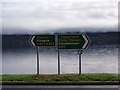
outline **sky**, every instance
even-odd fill
[[[33,0],[1,0],[0,3],[0,20],[1,18],[2,22],[0,22],[0,28],[2,25],[2,33],[5,34],[11,34],[28,33],[26,34],[32,33],[30,34],[39,33],[43,33],[47,32],[51,33],[63,31],[65,32],[68,31],[73,31],[75,30],[80,32],[84,32],[88,31],[90,32],[94,32],[101,31],[99,32],[113,31],[117,31],[118,21],[118,0]]]

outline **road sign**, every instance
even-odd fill
[[[62,49],[76,49],[78,50],[79,58],[79,74],[81,74],[81,57],[83,49],[86,49],[88,45],[90,42],[90,41],[87,35],[86,34],[78,35],[72,35],[68,34],[70,35],[33,35],[30,39],[30,43],[34,46],[53,46],[57,45],[58,49],[57,48],[58,52],[58,75],[60,75],[60,54],[59,50]],[[39,74],[39,47],[37,47],[37,74]],[[55,37],[56,36],[58,37]]]
[[[58,49],[86,49],[88,45],[90,42],[90,41],[87,35],[85,34],[81,34],[83,35],[58,35]]]
[[[31,44],[34,46],[55,46],[55,35],[33,35],[30,40]]]

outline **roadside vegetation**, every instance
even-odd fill
[[[81,83],[91,83],[95,82],[96,84],[96,82],[100,83],[109,82],[114,82],[116,83],[120,81],[120,78],[118,74],[102,73],[94,73],[88,74],[90,73],[86,74],[88,73],[84,74],[80,74],[82,75],[74,74],[63,74],[59,75],[55,74],[43,74],[39,75],[31,74],[9,74],[1,75],[0,78],[2,75],[2,79],[1,79],[4,85],[5,82],[6,84],[9,83],[36,83],[43,84],[50,83],[48,84],[52,83],[54,84],[58,83],[62,83],[66,84],[65,83],[71,84],[75,83],[73,84],[78,83],[78,84]]]

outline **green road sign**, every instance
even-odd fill
[[[33,35],[30,40],[31,44],[34,46],[55,46],[55,35]]]
[[[58,35],[58,49],[85,49],[87,47],[90,42],[90,41],[87,35],[85,34],[81,34],[83,35]]]

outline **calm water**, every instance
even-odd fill
[[[110,45],[105,45],[103,46],[97,46],[91,47],[84,51],[84,52],[82,55],[82,73],[118,73],[118,47],[117,47],[113,45],[109,46]],[[28,49],[10,50],[3,51],[2,55],[2,66],[3,74],[35,74],[36,72],[36,49],[34,48],[30,48]],[[38,49],[40,50],[39,54],[40,60],[40,73],[45,74],[47,73],[52,74],[57,74],[57,50],[50,48],[52,49]],[[60,50],[61,66],[61,73],[78,73],[78,55],[76,51],[72,51],[62,50],[61,52]]]

